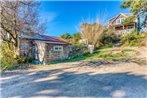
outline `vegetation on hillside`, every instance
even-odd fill
[[[101,42],[100,46],[112,46],[120,41],[120,38],[115,34],[118,32],[116,32],[110,28],[107,28],[105,32],[103,32],[102,36],[101,34],[100,44]]]
[[[76,55],[72,58],[64,60],[52,62],[48,64],[60,63],[65,62],[72,62],[81,60],[92,61],[96,60],[109,61],[116,61],[114,60],[118,61],[121,60],[125,60],[129,59],[128,60],[132,58],[133,59],[132,57],[135,57],[138,53],[139,52],[132,50],[134,49],[121,48],[119,47],[113,48],[109,46],[109,47],[104,46],[102,47],[97,48],[93,54],[88,53],[90,52],[85,52],[84,54],[80,54]]]
[[[81,32],[78,32],[72,35],[72,43],[77,46],[82,44],[79,43],[79,41],[81,38]]]
[[[132,32],[129,34],[127,34],[121,37],[121,42],[123,46],[147,46],[146,41],[147,43],[147,32],[142,32],[138,35],[136,32]]]
[[[66,40],[68,40],[72,38],[72,37],[69,33],[65,33],[60,36],[60,37]]]
[[[81,44],[80,45],[79,41],[81,38],[81,32],[79,32],[72,34],[72,35],[68,33],[65,33],[60,36],[62,38],[72,44],[76,46],[80,46]]]

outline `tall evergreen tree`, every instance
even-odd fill
[[[139,32],[141,28],[141,26],[147,27],[147,0],[124,0],[122,4],[121,3],[121,8],[130,8],[130,12],[132,12],[135,17],[137,17],[138,24],[137,28],[137,32]],[[139,18],[142,18],[142,22],[140,21],[141,19]]]

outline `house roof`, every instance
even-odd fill
[[[116,18],[117,17],[114,17],[109,20],[110,21]]]
[[[111,21],[112,24],[120,15],[122,15],[126,17],[130,16],[132,14],[126,13],[121,13],[119,14],[115,17],[112,18],[108,21]]]
[[[24,35],[18,36],[22,39],[26,39],[35,40],[46,41],[47,43],[58,44],[70,44],[61,38],[56,37],[47,35],[42,35],[38,34],[36,35],[31,36],[27,35]]]

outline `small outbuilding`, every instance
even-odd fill
[[[26,35],[20,36],[19,47],[20,47],[19,49],[20,51],[20,55],[23,56],[31,55],[33,60],[38,62],[39,63],[44,63],[52,61],[57,60],[67,59],[69,56],[69,54],[71,50],[71,45],[67,42],[64,40],[60,38],[46,35],[42,35],[38,34],[36,35],[30,36]]]

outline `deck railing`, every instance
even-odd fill
[[[133,29],[127,29],[123,30],[116,30],[116,32],[118,32],[120,34],[126,34],[130,33]]]

